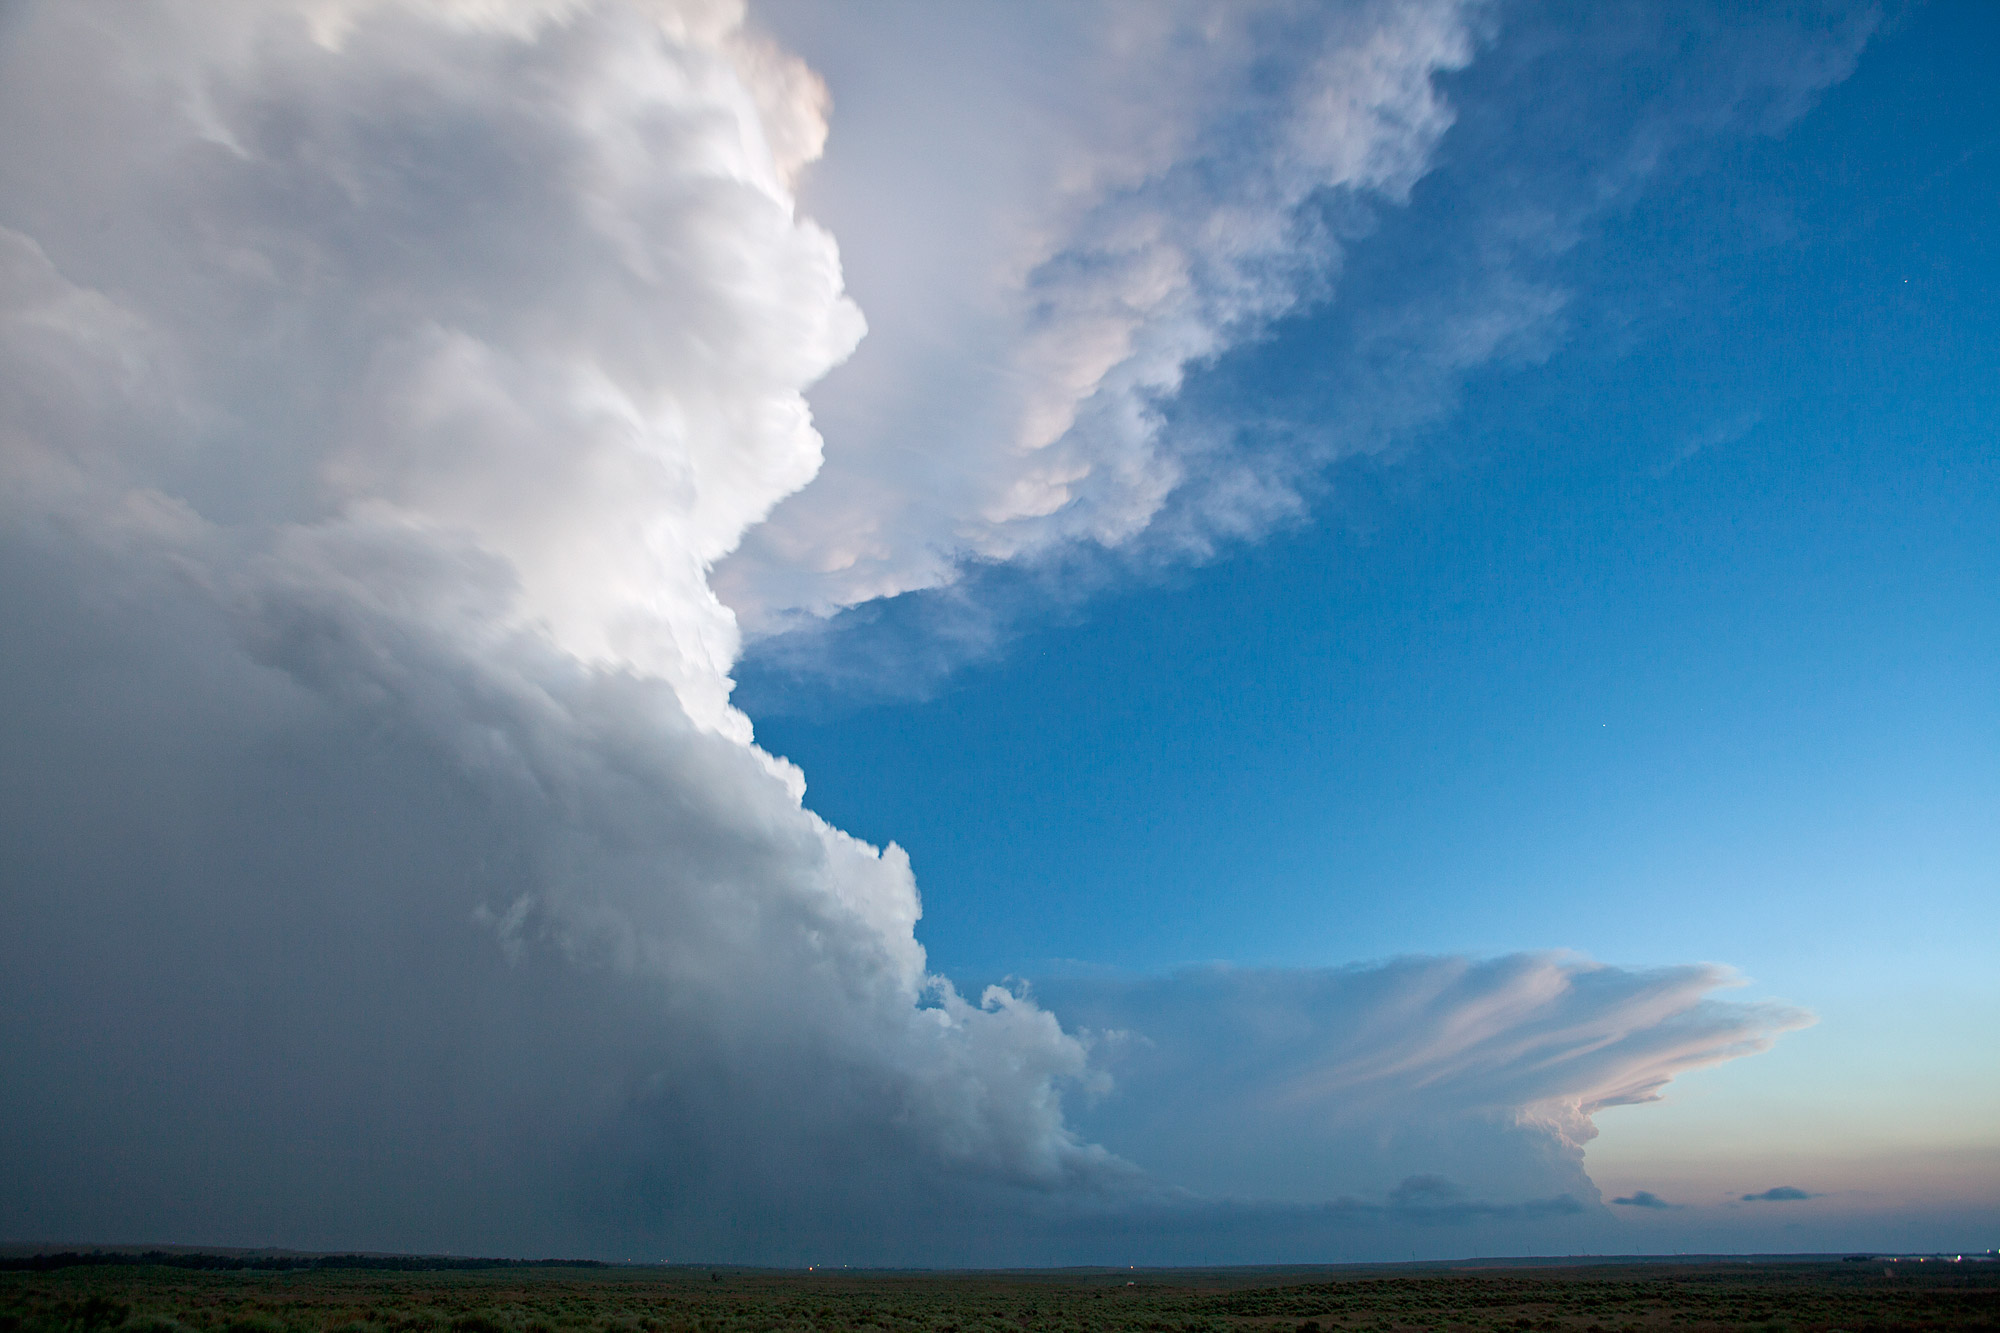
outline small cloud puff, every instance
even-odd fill
[[[1761,1192],[1744,1194],[1740,1197],[1742,1202],[1780,1202],[1801,1201],[1822,1196],[1791,1186],[1777,1186]]]
[[[1669,1210],[1685,1206],[1666,1201],[1649,1191],[1640,1190],[1629,1196],[1614,1198],[1611,1202],[1615,1205],[1619,1205],[1656,1210]]]

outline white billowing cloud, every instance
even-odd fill
[[[521,584],[517,611],[579,657],[667,677],[699,723],[748,738],[725,701],[739,636],[705,574],[775,502],[813,477],[821,451],[800,391],[851,350],[862,331],[830,237],[794,212],[788,179],[824,139],[824,91],[809,70],[742,33],[730,5],[590,6],[544,3],[155,6],[130,15],[32,10],[13,20],[6,182],[18,261],[143,327],[188,376],[172,390],[196,416],[174,424],[157,417],[97,457],[128,487],[158,487],[216,518],[254,492],[258,519],[308,523],[361,513],[461,536],[509,562]]]
[[[453,941],[471,931],[501,967],[540,950],[656,998],[655,1049],[593,1071],[564,1117],[575,1132],[648,1081],[684,1082],[707,1060],[725,1085],[815,1069],[855,1105],[800,1108],[791,1140],[859,1114],[941,1165],[1042,1188],[1116,1166],[1064,1128],[1058,1088],[1085,1075],[1082,1048],[1045,1013],[1000,992],[975,1005],[926,972],[907,858],[848,839],[802,808],[797,771],[757,750],[727,697],[737,629],[705,578],[746,527],[814,474],[821,448],[800,393],[861,335],[830,237],[794,212],[788,180],[822,138],[824,96],[811,72],[742,31],[728,5],[47,3],[10,13],[0,70],[1,467],[19,568],[53,565],[83,598],[105,672],[126,682],[99,711],[126,724],[96,774],[159,763],[177,770],[118,804],[44,809],[11,913],[87,978],[95,969],[62,943],[78,908],[62,847],[79,822],[139,840],[92,884],[109,959],[188,972],[156,1002],[186,1031],[228,1029],[195,978],[241,965],[209,937],[217,922],[334,911],[344,940],[268,944],[307,955],[277,1008],[393,1027],[396,997],[355,995],[311,962],[409,936],[468,969],[468,993],[505,984]],[[379,768],[420,772],[486,821],[436,834],[465,868],[436,884],[364,845],[330,878],[323,841],[396,844],[404,813],[347,809],[354,827],[280,839],[288,802],[311,807],[325,748],[348,742]],[[16,684],[35,704],[15,762],[92,771],[60,729],[86,726],[82,688],[49,669],[60,642],[43,639]],[[411,1036],[378,1032],[383,1076],[420,1067],[419,1047],[479,1039],[410,1014]],[[467,1085],[502,1107],[566,1060],[536,1048],[520,1071],[484,1070]],[[195,878],[150,872],[147,831],[165,828]],[[220,1108],[187,1106],[201,1142],[252,1132]],[[221,680],[244,692],[240,719],[199,705]],[[171,905],[157,934],[125,938],[125,923]]]
[[[1186,371],[1327,288],[1342,262],[1341,219],[1372,202],[1402,200],[1453,117],[1432,80],[1471,59],[1473,2],[1441,0],[1326,5],[1105,2],[1081,5],[902,7],[870,31],[850,82],[867,139],[823,179],[834,212],[878,218],[883,268],[857,277],[864,302],[882,317],[869,351],[815,395],[837,445],[819,482],[781,506],[721,571],[724,593],[758,630],[953,579],[966,560],[1012,560],[1078,541],[1118,547],[1144,531],[1183,479],[1185,465],[1161,435],[1158,405],[1177,391]],[[1258,526],[1297,502],[1287,490],[1251,496],[1240,487],[1212,495],[1214,524]],[[774,4],[761,10],[782,28],[846,19]]]
[[[1403,1214],[1497,1217],[1559,1191],[1589,1108],[1760,1042],[1786,1018],[1694,1004],[1713,973],[1645,977],[1547,960],[1261,979],[1269,1069],[1236,1064],[1170,1133],[1144,1096],[1150,1067],[1106,1035],[1093,1046],[1033,1000],[994,989],[973,1003],[927,969],[908,859],[849,838],[805,809],[797,770],[758,749],[727,697],[738,632],[708,573],[821,462],[802,395],[862,334],[831,239],[795,209],[791,188],[826,134],[822,85],[724,4],[44,0],[0,20],[0,623],[0,846],[8,930],[0,933],[0,1231],[16,1235],[719,1258],[947,1261],[1085,1257],[1107,1209],[1164,1229],[1220,1225],[1172,1184],[1236,1195],[1265,1187],[1259,1163],[1204,1181],[1193,1144],[1229,1142],[1237,1110],[1278,1096],[1272,1124],[1303,1147],[1330,1106],[1352,1127],[1404,1121],[1412,1098],[1448,1106],[1430,1151],[1317,1163],[1292,1192],[1374,1191]],[[1027,388],[1006,403],[1028,471],[969,471],[993,535],[1076,521],[1106,540],[1151,503],[1145,402],[1201,344],[1267,314],[1330,261],[1282,232],[1314,180],[1393,194],[1442,120],[1422,71],[1463,56],[1443,11],[1360,7],[1292,54],[1322,74],[1274,87],[1358,90],[1306,119],[1258,118],[1275,166],[1240,169],[1203,211],[1201,125],[1134,106],[1115,153],[1075,156],[1065,208],[1019,269],[1044,306],[1008,364]],[[1232,16],[1198,48],[1172,11],[1133,11],[1125,58],[1240,82],[1262,20]],[[1161,1018],[1256,990],[1199,976],[1158,983],[1142,1024],[1107,994],[1077,996],[1081,1021],[1181,1051]],[[1498,1117],[1512,1174],[1389,1180],[1420,1157],[1456,1170],[1464,1111]],[[923,560],[929,531],[886,495],[876,516]],[[1104,1094],[1098,1119],[1128,1161],[1081,1133],[1073,1112]],[[1044,483],[1104,501],[1034,515]],[[1069,412],[1125,419],[1130,434],[1064,428]],[[1337,1040],[1354,1013],[1374,1023],[1372,1043]]]

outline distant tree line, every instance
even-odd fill
[[[444,1256],[413,1256],[346,1254],[312,1255],[239,1255],[150,1251],[140,1252],[95,1250],[88,1252],[69,1251],[20,1257],[0,1256],[0,1271],[46,1272],[81,1266],[159,1266],[210,1271],[293,1271],[335,1269],[358,1269],[423,1272],[457,1270],[517,1269],[561,1267],[599,1268],[609,1266],[600,1260],[472,1258]]]

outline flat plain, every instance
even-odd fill
[[[1074,1270],[981,1273],[798,1271],[625,1267],[396,1271],[357,1267],[221,1272],[133,1263],[0,1272],[0,1333],[1024,1333],[1393,1333],[1513,1330],[1559,1333],[1752,1329],[1765,1333],[1867,1333],[1871,1330],[2000,1330],[2000,1263],[1732,1261],[1616,1262],[1537,1267],[1516,1264],[1318,1269]]]

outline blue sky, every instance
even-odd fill
[[[1383,456],[1340,466],[1312,518],[1211,562],[1098,594],[1053,619],[1021,609],[1003,646],[913,699],[883,700],[745,660],[740,696],[768,746],[808,771],[815,808],[845,829],[910,848],[925,879],[927,946],[953,972],[1030,975],[1066,960],[1145,970],[1213,959],[1303,965],[1435,948],[1489,951],[1556,943],[1611,958],[1726,957],[1790,994],[1887,963],[1915,981],[1930,963],[1976,987],[1992,919],[1996,639],[1995,295],[1989,229],[2000,147],[1967,11],[1923,10],[1872,44],[1857,71],[1784,136],[1741,143],[1634,203],[1564,261],[1571,324],[1545,363],[1481,372],[1449,416]],[[1188,391],[1211,413],[1312,395],[1326,319],[1306,315],[1199,375]],[[1410,209],[1356,251],[1350,283],[1399,260],[1397,229],[1423,226],[1424,185]]]
[[[0,1237],[796,1263],[1219,1263],[1593,1252],[1986,1248],[2000,1223],[1999,897],[2000,351],[1993,244],[2000,124],[1990,77],[2000,21],[1983,5],[1358,3],[643,1],[32,2],[0,19],[0,619],[0,1064]]]
[[[1211,562],[1099,593],[1054,618],[1021,609],[995,656],[890,702],[746,658],[741,696],[766,744],[809,773],[813,805],[842,828],[909,848],[926,897],[922,937],[939,967],[961,977],[1044,977],[1212,963],[1312,967],[1424,952],[1567,948],[1615,962],[1715,959],[1821,1018],[1769,1055],[1702,1075],[1741,1100],[1647,1151],[1728,1154],[1722,1133],[1769,1152],[1762,1116],[1810,1129],[1825,1172],[1891,1148],[1992,1146],[2000,846],[2000,704],[1991,684],[2000,658],[2000,464],[1993,437],[2000,382],[1992,216],[2000,190],[2000,128],[1983,62],[1996,35],[1985,12],[1944,5],[1911,13],[1871,42],[1854,72],[1784,133],[1710,148],[1610,217],[1558,267],[1573,302],[1546,361],[1482,370],[1450,413],[1380,456],[1337,467],[1311,518]],[[1340,316],[1317,311],[1198,374],[1186,393],[1218,416],[1315,401]],[[1348,284],[1394,283],[1428,223],[1432,179],[1351,256]],[[881,627],[863,622],[836,651],[866,657]]]

